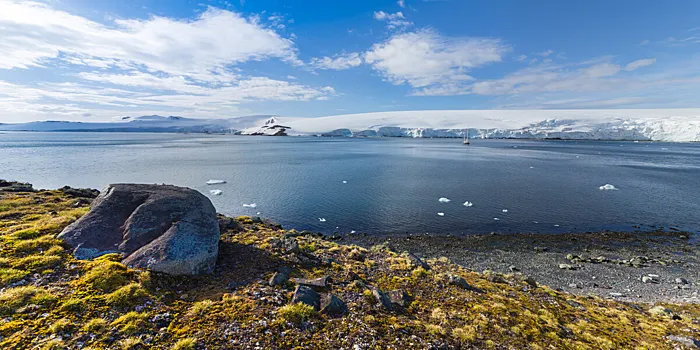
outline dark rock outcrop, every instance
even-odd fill
[[[321,302],[321,297],[319,293],[308,287],[299,284],[295,290],[292,301],[294,304],[298,303],[302,303],[313,307],[317,312],[320,308]]]
[[[213,269],[218,254],[219,226],[214,207],[208,198],[193,189],[165,185],[131,184],[114,184],[108,186],[92,203],[90,212],[66,228],[59,236],[74,248],[74,256],[79,259],[91,259],[109,253],[121,253],[124,257],[123,261],[126,265],[139,268],[144,268],[175,275],[210,273]]]
[[[34,192],[34,189],[31,183],[24,183],[12,181],[8,181],[0,179],[0,193],[3,192]]]
[[[336,296],[332,294],[326,294],[321,297],[320,311],[321,313],[333,316],[339,316],[344,314],[348,312],[348,308],[344,302]]]

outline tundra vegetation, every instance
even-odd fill
[[[223,348],[410,349],[419,348],[540,349],[671,349],[691,346],[677,340],[700,339],[700,305],[643,304],[619,302],[592,296],[575,296],[538,285],[524,276],[474,272],[438,257],[423,261],[385,245],[366,249],[342,244],[307,232],[295,232],[251,217],[237,217],[221,234],[219,258],[214,274],[191,277],[175,277],[125,267],[117,254],[106,255],[92,261],[76,261],[62,241],[55,237],[62,229],[88,211],[88,204],[59,190],[25,192],[0,192],[0,348],[7,349],[104,349],[208,349]],[[322,292],[337,296],[348,308],[343,315],[330,315],[305,304],[292,302],[297,280],[327,277],[329,282]],[[291,279],[282,278],[273,285],[267,281],[283,267]],[[387,294],[393,303],[383,303]]]

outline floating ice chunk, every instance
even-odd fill
[[[345,180],[342,181],[343,184],[347,184],[347,181]]]
[[[210,193],[213,195],[221,195],[223,192],[222,191],[217,189],[218,190],[210,190]]]
[[[350,232],[351,234],[355,234],[357,232],[355,230],[351,230]]]
[[[450,199],[444,197],[440,197],[442,198],[439,198],[439,202],[443,203],[447,203],[450,202]]]
[[[555,224],[554,227],[559,227],[560,225],[559,224]]]
[[[496,217],[497,218],[494,218],[495,221],[499,221],[500,219]]]
[[[618,190],[614,185],[610,184],[606,184],[604,185],[599,187],[600,190]]]
[[[206,182],[207,185],[224,184],[227,182],[224,180],[210,180]]]
[[[472,207],[473,205],[473,203],[468,201],[467,201],[462,204],[466,207]]]
[[[667,150],[669,149],[664,147],[662,148],[660,149],[662,150]]]
[[[533,169],[534,169],[534,166],[531,166],[528,168]]]
[[[260,212],[256,212],[256,215],[260,215],[262,213]]]
[[[324,218],[319,218],[319,221],[322,222],[326,222],[326,219]]]
[[[508,211],[508,209],[503,209],[502,211],[503,213],[507,213]]]
[[[537,224],[540,222],[536,221],[533,221],[533,223]]]
[[[437,215],[441,216],[441,217],[445,215],[443,212],[438,212]]]
[[[250,208],[255,208],[257,207],[256,203],[251,203],[249,204],[243,204],[243,207]]]

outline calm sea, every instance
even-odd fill
[[[462,140],[444,139],[338,139],[303,137],[272,138],[211,135],[108,133],[0,133],[0,178],[32,182],[37,188],[55,188],[63,186],[101,188],[110,183],[124,182],[163,183],[192,187],[209,196],[219,211],[231,215],[257,215],[278,221],[288,228],[307,229],[328,233],[405,233],[568,232],[609,229],[633,230],[635,225],[673,227],[697,232],[700,228],[700,144],[639,143],[627,142],[476,140],[469,146],[462,145]],[[206,182],[212,179],[226,180],[226,184],[209,186]],[[613,184],[618,190],[599,190],[604,184]],[[219,196],[211,195],[209,190],[222,190]],[[256,203],[255,209],[242,205]]]

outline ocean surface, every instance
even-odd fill
[[[700,144],[677,143],[568,141],[474,140],[471,146],[464,146],[461,139],[415,139],[393,138],[365,139],[296,137],[283,138],[188,134],[80,133],[11,133],[0,133],[0,178],[31,182],[38,188],[57,188],[63,186],[101,188],[108,184],[121,182],[164,183],[192,187],[210,197],[218,211],[230,215],[257,215],[275,220],[288,228],[305,229],[328,233],[403,233],[570,232],[595,231],[610,229],[631,231],[636,229],[649,230],[660,226],[696,232],[700,229]],[[226,180],[226,184],[206,185],[212,179]],[[613,184],[618,190],[600,190],[606,184]],[[223,192],[217,196],[209,193],[217,189]],[[242,205],[256,203],[254,209]],[[471,207],[463,205],[466,201],[473,203]]]

